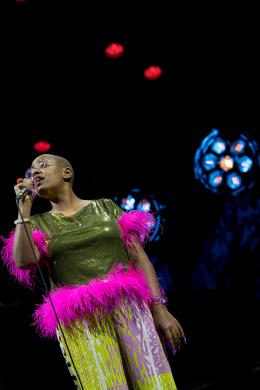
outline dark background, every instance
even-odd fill
[[[11,62],[3,78],[7,85],[1,136],[2,198],[1,234],[8,235],[17,216],[13,190],[16,178],[22,176],[37,154],[33,149],[34,141],[45,140],[53,144],[50,153],[61,155],[70,160],[75,169],[75,192],[84,199],[119,196],[134,188],[140,188],[148,193],[152,192],[158,201],[165,204],[163,232],[160,242],[148,244],[147,250],[167,291],[170,310],[183,325],[188,342],[176,356],[170,359],[178,389],[259,389],[260,356],[259,351],[259,236],[259,173],[254,188],[236,197],[223,197],[211,193],[195,180],[193,170],[194,152],[213,127],[227,134],[245,131],[259,142],[259,65],[257,49],[258,26],[255,20],[255,9],[227,9],[169,5],[165,1],[159,4],[133,5],[101,4],[80,6],[71,3],[55,6],[49,2],[31,0],[15,6],[15,38],[9,46]],[[35,304],[41,301],[41,290],[31,292],[18,285],[1,266],[0,271],[1,358],[0,389],[16,389],[23,386],[28,389],[72,389],[71,380],[56,343],[39,339],[31,325],[31,315]],[[125,55],[115,60],[104,56],[105,45],[116,40],[125,45]],[[148,65],[160,65],[163,70],[162,78],[152,81],[146,80],[142,74]],[[36,211],[49,206],[37,199],[34,206]]]

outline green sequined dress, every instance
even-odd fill
[[[147,304],[150,294],[147,282],[141,271],[136,268],[126,267],[127,271],[113,273],[108,276],[114,265],[121,263],[127,265],[130,259],[123,240],[118,218],[124,213],[111,199],[97,199],[92,201],[71,216],[65,216],[61,213],[48,212],[32,215],[31,220],[33,230],[47,233],[48,265],[52,290],[50,294],[62,327],[57,328],[57,321],[47,295],[44,299],[44,303],[38,307],[34,314],[38,328],[44,336],[57,335],[63,355],[76,387],[83,390],[102,389],[132,389],[137,390],[176,389],[170,366],[154,324],[152,316]]]
[[[53,287],[57,286],[79,284],[86,284],[92,279],[106,274],[110,271],[113,265],[117,263],[121,263],[125,264],[129,262],[129,258],[124,246],[121,236],[117,220],[123,212],[111,199],[99,199],[91,201],[77,212],[70,216],[65,216],[61,213],[56,213],[46,212],[32,216],[32,228],[40,230],[47,233],[49,238],[47,242],[48,250],[50,257],[49,265],[51,281]]]

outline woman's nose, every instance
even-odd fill
[[[31,171],[33,177],[34,177],[38,174],[42,174],[42,169],[38,168],[32,168]]]

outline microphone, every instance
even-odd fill
[[[31,177],[30,180],[31,181],[29,187],[25,187],[20,190],[16,196],[16,199],[19,200],[23,198],[27,195],[32,195],[34,198],[36,195],[36,191],[35,184],[36,184],[34,180]],[[23,179],[22,178],[18,178],[17,181],[17,183],[22,183],[23,181]]]
[[[32,192],[32,190],[30,188],[26,187],[27,188],[24,188],[21,190],[19,192],[16,196],[16,199],[19,200],[26,196],[26,195],[30,195]]]

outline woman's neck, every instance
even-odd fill
[[[51,205],[52,207],[51,212],[57,212],[72,211],[76,211],[87,203],[88,201],[80,199],[74,193],[73,195],[68,197],[69,196],[64,197],[64,198],[53,201],[51,201]]]

